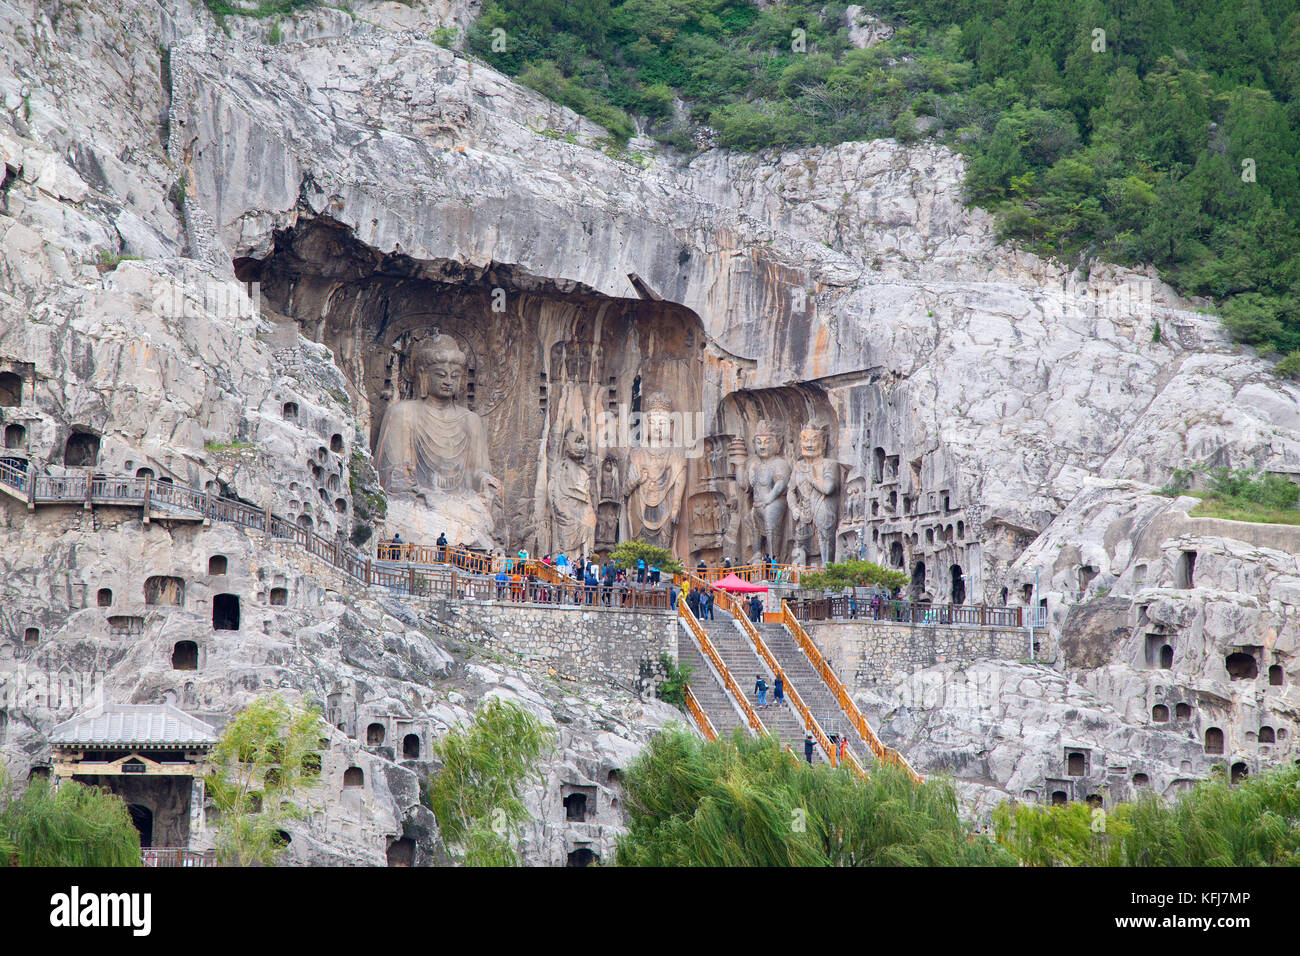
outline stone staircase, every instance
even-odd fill
[[[803,757],[806,727],[788,698],[781,705],[772,702],[774,675],[758,655],[749,639],[724,610],[715,609],[715,619],[701,623],[736,682],[749,697],[749,701],[769,732],[798,756]],[[752,691],[757,674],[762,674],[768,685],[768,705],[760,708]],[[814,761],[820,762],[828,759],[817,745],[814,751]],[[807,694],[802,683],[795,683],[801,694]],[[822,682],[813,675],[818,686]]]
[[[713,672],[707,660],[683,623],[679,629],[679,662],[689,667],[691,675],[690,688],[700,706],[721,738],[729,739],[736,728],[747,728],[747,722],[732,701],[731,696]]]
[[[783,623],[764,623],[755,626],[763,640],[801,695],[803,700],[826,734],[837,739],[841,735],[847,735],[849,749],[865,767],[871,762],[870,751],[830,690],[817,672]]]

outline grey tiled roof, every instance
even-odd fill
[[[156,747],[211,746],[218,741],[215,732],[210,725],[170,704],[164,703],[143,705],[103,704],[60,724],[52,730],[50,740],[54,745],[148,745]]]

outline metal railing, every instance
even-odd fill
[[[685,621],[706,659],[712,663],[726,690],[733,698],[743,713],[752,732],[758,735],[766,735],[768,731],[737,684],[717,650],[684,600],[679,599],[677,603],[678,615],[681,620]]]
[[[1029,626],[1033,610],[1022,606],[1003,606],[927,604],[891,599],[877,601],[845,595],[834,595],[821,598],[796,598],[789,601],[794,616],[800,620],[849,620],[880,621],[921,625],[948,625],[1018,629]]]
[[[410,562],[404,567],[393,567],[364,556],[341,540],[325,538],[313,530],[273,514],[267,509],[152,477],[135,478],[94,475],[44,476],[0,461],[0,483],[26,496],[29,504],[76,503],[141,507],[147,515],[157,507],[194,517],[234,524],[296,545],[356,581],[409,596],[507,600],[540,605],[581,605],[631,609],[669,609],[670,597],[667,589],[625,584],[588,586],[539,561],[486,555],[464,549],[400,545],[401,555]],[[508,563],[515,575],[503,584],[478,571],[501,571]],[[451,560],[445,562],[431,560],[443,554]],[[438,567],[416,567],[416,563],[442,565]],[[528,572],[542,580],[527,580]]]
[[[162,847],[164,848],[145,848],[141,850],[142,863],[143,867],[159,868],[182,867],[217,867],[215,851],[195,851],[183,848]]]
[[[782,601],[782,623],[793,636],[801,649],[839,704],[845,715],[878,761],[893,763],[901,767],[919,784],[923,780],[900,753],[882,743],[856,705],[848,691],[792,612],[788,602]]]
[[[707,740],[712,741],[717,739],[717,732],[708,716],[704,711],[688,685],[684,689],[685,704],[688,711]]]

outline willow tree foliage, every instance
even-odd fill
[[[120,797],[104,789],[67,781],[54,790],[45,779],[33,779],[20,797],[13,788],[4,767],[0,765],[0,866],[115,867],[139,866],[141,862],[139,836],[126,805]]]
[[[522,825],[529,816],[522,799],[523,785],[530,780],[545,783],[537,764],[554,745],[555,732],[514,703],[494,697],[483,704],[468,727],[456,728],[433,745],[433,755],[443,768],[430,778],[424,800],[436,817],[444,844],[466,864],[478,866],[510,866],[519,863],[513,844]]]
[[[676,727],[657,736],[624,776],[625,804],[630,820],[630,831],[618,844],[617,863],[629,866],[869,866],[1011,865],[1015,859],[983,837],[974,836],[959,815],[954,791],[947,782],[931,780],[919,785],[894,767],[876,767],[865,781],[848,769],[809,764],[785,750],[771,737],[752,739],[739,730],[732,739],[706,742]]]
[[[1102,812],[1080,804],[1056,806],[1001,805],[993,814],[999,844],[1030,865],[1151,866],[1264,866],[1300,864],[1300,768],[1292,764],[1231,785],[1220,773],[1170,802],[1151,794]]]
[[[223,865],[272,865],[285,849],[282,828],[287,821],[303,816],[297,797],[318,782],[321,765],[321,717],[317,708],[291,706],[277,695],[258,699],[242,710],[227,726],[211,756],[212,770],[205,783],[218,814],[216,847],[218,859]]]

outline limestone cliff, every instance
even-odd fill
[[[638,140],[619,150],[591,123],[432,41],[431,30],[472,20],[473,4],[355,3],[353,13],[322,9],[289,20],[273,46],[264,22],[233,17],[222,32],[199,3],[89,0],[72,8],[19,0],[0,9],[0,368],[22,382],[22,402],[0,410],[14,454],[54,476],[89,463],[105,475],[139,473],[239,497],[331,537],[382,524],[382,509],[365,477],[383,409],[395,394],[385,375],[420,323],[452,327],[480,358],[474,383],[511,503],[500,517],[504,544],[527,545],[545,463],[563,438],[565,418],[631,402],[652,379],[684,402],[710,440],[747,435],[760,415],[796,427],[814,412],[834,418],[834,452],[861,503],[836,529],[838,548],[907,570],[937,602],[1030,603],[1036,569],[1058,655],[1053,667],[982,663],[992,695],[970,706],[941,703],[901,684],[863,701],[921,770],[945,768],[971,784],[973,799],[1051,789],[1070,748],[1089,752],[1089,789],[1118,766],[1170,792],[1220,758],[1255,767],[1292,751],[1296,542],[1286,535],[1185,518],[1182,503],[1151,496],[1175,469],[1205,463],[1300,471],[1300,392],[1227,340],[1218,323],[1147,274],[1104,267],[1069,269],[997,243],[988,216],[961,202],[962,159],[941,147],[883,141],[753,155],[711,151],[687,159]],[[109,694],[140,701],[173,690],[184,706],[221,715],[268,686],[336,699],[347,712],[330,754],[340,769],[366,748],[355,738],[363,710],[437,734],[495,685],[532,700],[534,681],[464,661],[443,668],[450,639],[367,597],[336,595],[244,531],[150,526],[79,508],[28,510],[9,498],[0,512],[0,663],[96,661]],[[423,827],[412,769],[369,750],[365,795],[335,793],[295,845],[298,859],[379,860],[406,825]],[[582,709],[549,785],[603,786],[653,725],[632,693],[583,689],[584,705],[541,694],[539,713]],[[244,593],[263,634],[234,640],[194,613],[160,612],[138,599],[146,575],[182,576],[200,601],[224,588]],[[69,710],[46,701],[6,711],[0,750],[21,768],[42,759],[42,733]],[[200,676],[179,682],[167,664],[176,640],[198,637],[206,657]],[[684,518],[692,555],[717,547],[704,506]],[[536,860],[556,861],[570,850],[560,829],[534,836]],[[692,465],[696,487],[713,488],[719,451]],[[1230,679],[1227,659],[1240,652],[1255,659],[1257,677]],[[236,579],[214,580],[207,559],[221,552]],[[1223,756],[1204,753],[1211,726],[1228,737]],[[289,589],[291,612],[272,609],[270,590]],[[611,711],[625,714],[615,731],[596,730]],[[1183,552],[1196,552],[1194,573],[1180,578]],[[1059,709],[1029,706],[1060,690]],[[109,618],[92,596],[112,590]],[[394,654],[413,670],[388,673]]]

